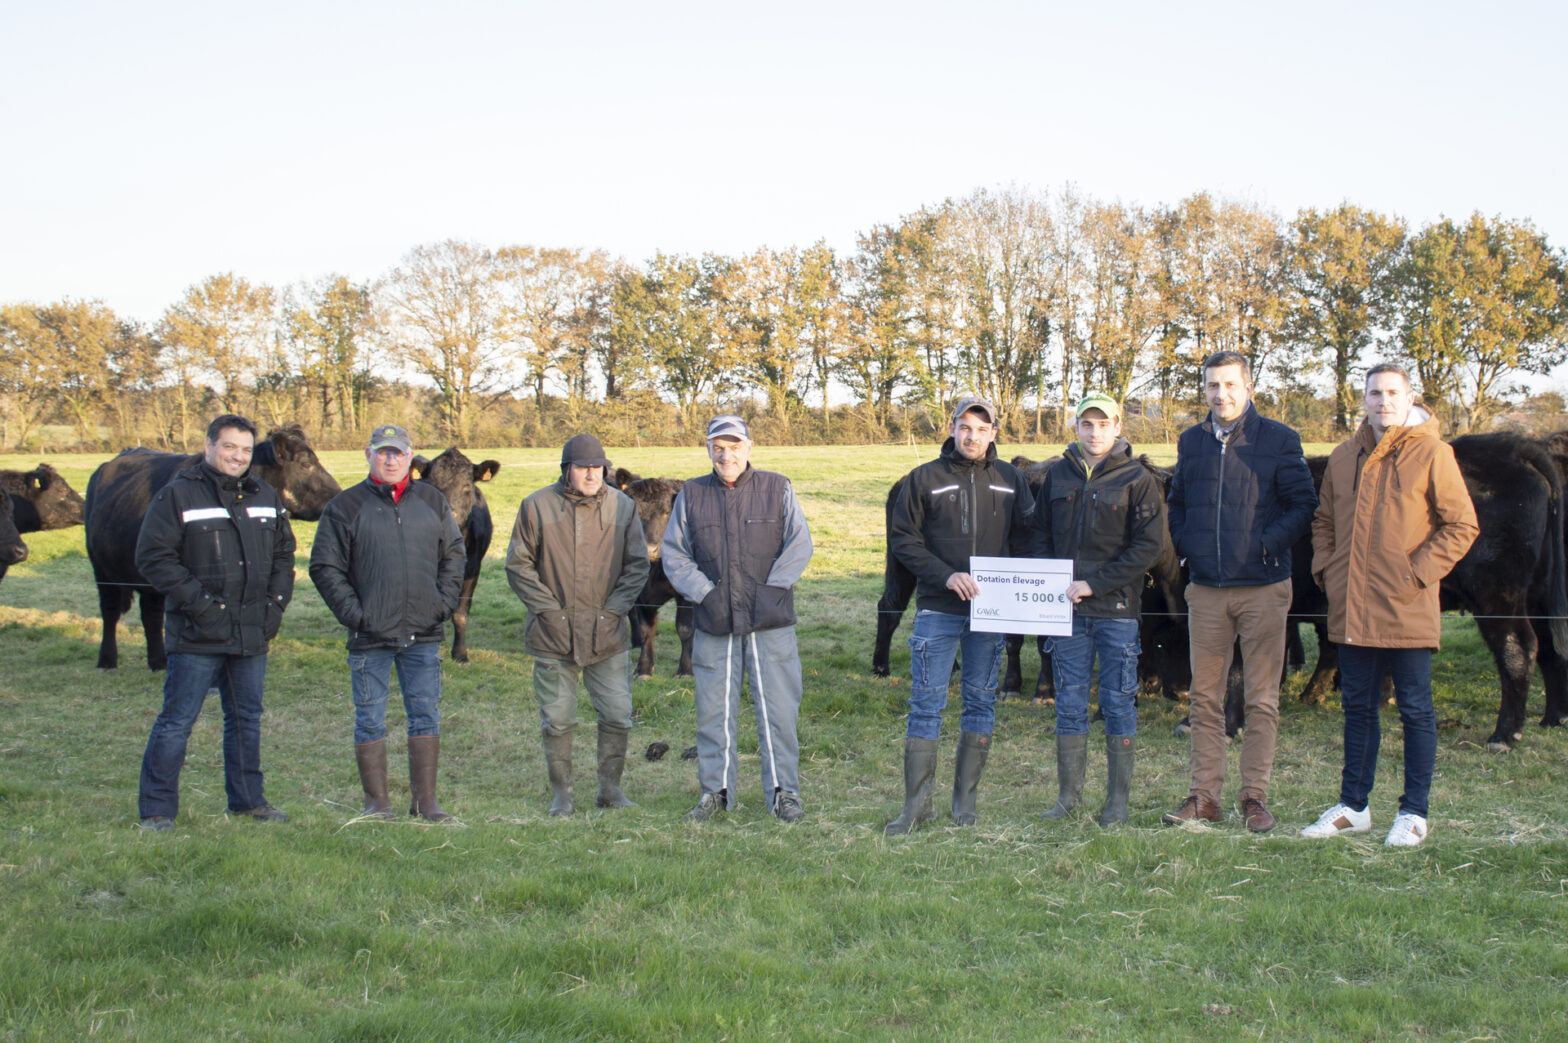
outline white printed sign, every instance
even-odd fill
[[[1069,559],[1044,559],[997,557],[971,557],[969,570],[981,592],[971,602],[971,628],[976,631],[1043,635],[1066,636],[1072,633],[1072,605],[1064,593],[1073,580],[1073,562]]]

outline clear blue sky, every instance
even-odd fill
[[[219,270],[278,285],[335,272],[371,279],[416,244],[454,237],[486,243],[600,247],[637,261],[655,252],[739,251],[823,240],[849,250],[856,232],[944,198],[1007,182],[1051,190],[1070,182],[1090,195],[1153,206],[1202,190],[1258,201],[1286,215],[1347,200],[1420,222],[1475,211],[1531,220],[1559,246],[1568,240],[1563,45],[1568,28],[1564,4],[1338,3],[918,3],[334,3],[63,3],[6,4],[0,86],[7,146],[0,167],[0,301],[99,297],[121,312],[151,322],[190,285]]]

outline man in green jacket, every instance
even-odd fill
[[[564,817],[573,811],[571,746],[575,727],[579,671],[597,716],[599,788],[595,804],[605,808],[633,806],[620,789],[632,714],[628,615],[645,583],[651,565],[644,532],[634,501],[606,483],[611,467],[598,438],[583,433],[570,439],[563,448],[560,480],[528,496],[520,506],[507,553],[508,582],[528,608],[524,649],[534,657],[534,686],[540,709],[544,749],[553,797],[549,814]]]

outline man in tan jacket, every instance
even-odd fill
[[[1475,512],[1451,448],[1440,439],[1438,421],[1414,401],[1406,370],[1385,362],[1368,371],[1364,403],[1367,416],[1353,437],[1336,448],[1329,458],[1313,523],[1313,576],[1329,597],[1329,639],[1338,644],[1344,715],[1344,764],[1339,802],[1301,832],[1304,837],[1319,838],[1369,830],[1368,798],[1373,787],[1380,741],[1379,704],[1382,677],[1391,673],[1404,734],[1405,780],[1398,813],[1385,842],[1390,846],[1417,846],[1428,834],[1428,794],[1435,763],[1436,730],[1430,683],[1431,654],[1441,643],[1439,583],[1465,554],[1479,533]]]
[[[611,466],[597,437],[584,434],[571,438],[563,449],[560,480],[528,496],[520,506],[508,548],[506,569],[510,585],[528,608],[524,649],[534,657],[534,686],[540,709],[544,749],[552,792],[551,816],[567,816],[573,811],[571,746],[575,727],[579,670],[594,706],[598,727],[598,807],[632,807],[619,789],[632,719],[628,623],[626,618],[646,580],[651,565],[644,532],[633,500],[606,483]]]

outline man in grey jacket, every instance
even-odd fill
[[[693,666],[698,724],[697,747],[701,799],[686,819],[698,823],[734,806],[737,783],[737,720],[742,681],[749,675],[758,728],[763,792],[769,811],[785,822],[797,822],[804,814],[799,795],[797,721],[802,695],[802,677],[794,629],[793,588],[811,559],[812,545],[806,519],[786,477],[750,467],[750,431],[742,417],[729,414],[714,417],[705,432],[713,472],[686,482],[674,503],[660,548],[667,578],[679,593],[694,604]]]
[[[633,500],[606,483],[611,466],[597,437],[582,433],[568,440],[562,451],[560,480],[528,496],[520,506],[508,549],[506,570],[510,585],[528,609],[524,648],[534,659],[534,687],[540,710],[544,750],[552,793],[551,816],[569,816],[573,809],[571,747],[575,728],[579,671],[597,715],[598,807],[633,807],[620,788],[632,718],[628,614],[646,580],[651,563],[642,526]]]

